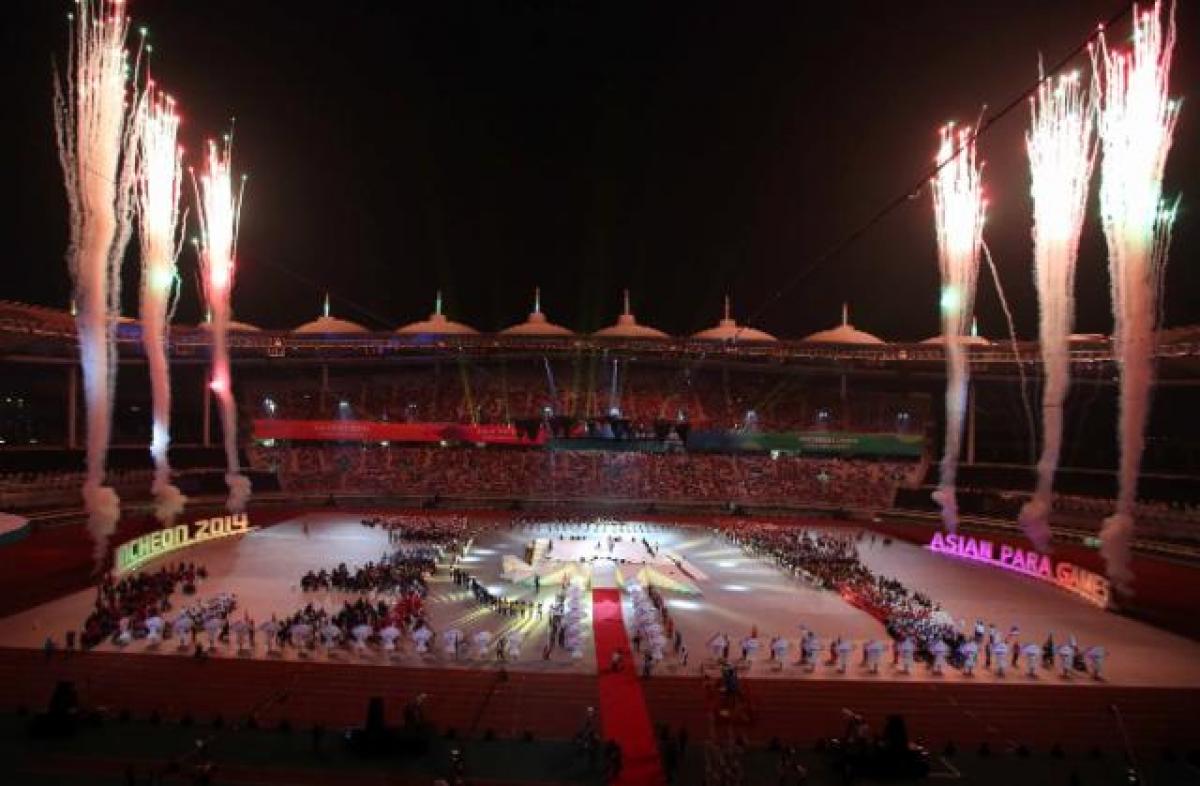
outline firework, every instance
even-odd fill
[[[1179,102],[1168,98],[1168,79],[1175,36],[1173,4],[1164,31],[1161,1],[1148,10],[1134,9],[1132,51],[1120,52],[1109,50],[1102,35],[1093,56],[1093,71],[1100,86],[1098,102],[1098,129],[1102,154],[1100,194],[1101,217],[1108,248],[1114,320],[1113,345],[1120,371],[1120,410],[1118,427],[1120,447],[1119,484],[1116,512],[1104,521],[1101,532],[1102,550],[1110,578],[1119,590],[1128,594],[1133,578],[1129,563],[1138,478],[1153,375],[1154,333],[1158,324],[1160,291],[1175,208],[1163,202],[1162,177],[1179,111]]]
[[[221,417],[227,466],[226,480],[229,491],[227,506],[232,513],[244,510],[250,492],[250,480],[241,474],[238,457],[236,411],[233,395],[228,348],[228,330],[231,317],[231,294],[234,281],[236,244],[242,197],[242,186],[235,187],[231,169],[231,139],[227,136],[223,146],[209,141],[206,169],[198,178],[194,178],[201,232],[198,242],[204,290],[211,317],[212,363],[210,387],[217,398]]]
[[[116,376],[115,326],[120,304],[120,268],[131,231],[138,127],[134,121],[141,99],[130,76],[137,71],[125,46],[129,25],[122,0],[83,0],[72,17],[68,64],[65,74],[55,80],[54,111],[57,142],[69,206],[69,247],[66,255],[73,282],[77,329],[84,382],[87,421],[86,472],[82,493],[98,564],[102,561],[119,515],[119,500],[114,490],[104,485],[106,456],[111,434],[112,407]]]
[[[1053,482],[1060,456],[1063,427],[1063,409],[1069,385],[1069,339],[1073,325],[1076,263],[1095,151],[1094,112],[1090,92],[1084,88],[1077,72],[1052,80],[1044,79],[1030,102],[1032,122],[1026,138],[1031,170],[1031,189],[1034,213],[1034,266],[1039,305],[1039,335],[1045,373],[1042,401],[1043,443],[1037,466],[1037,484],[1033,497],[1021,510],[1020,521],[1025,533],[1038,548],[1045,549],[1049,540],[1048,516],[1051,509]]]
[[[977,165],[973,132],[969,127],[957,128],[952,123],[940,129],[940,145],[937,157],[938,170],[931,181],[942,289],[940,301],[942,328],[947,363],[946,420],[944,448],[940,466],[940,483],[933,497],[941,505],[943,523],[951,532],[957,528],[957,509],[955,483],[963,429],[969,378],[968,360],[963,339],[966,334],[972,317],[980,259],[985,208],[982,191],[981,167]]]
[[[180,120],[171,97],[157,91],[144,103],[138,118],[140,126],[140,155],[137,198],[142,267],[141,288],[141,311],[142,337],[152,389],[152,436],[150,448],[155,467],[152,489],[156,502],[156,516],[164,523],[170,524],[182,510],[187,498],[170,481],[169,448],[171,390],[165,343],[167,324],[177,290],[178,280],[176,262],[180,249],[182,222],[179,208],[182,177],[182,152],[176,141]]]

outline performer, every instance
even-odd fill
[[[963,666],[963,671],[965,676],[973,676],[973,672],[977,659],[980,644],[974,640],[969,640],[960,647],[960,653],[964,659]]]
[[[708,643],[714,659],[720,660],[726,643],[719,632],[713,635],[709,640]]]
[[[1042,647],[1033,642],[1024,645],[1021,649],[1022,655],[1026,658],[1027,669],[1026,673],[1029,678],[1037,678],[1036,669],[1039,661],[1042,657],[1043,653]]]
[[[934,675],[941,676],[946,662],[946,658],[949,648],[945,641],[939,637],[934,643],[931,648],[934,659],[932,667],[932,672]]]
[[[993,642],[991,647],[992,659],[995,666],[995,673],[997,677],[1004,677],[1008,656],[1008,645],[1002,638],[996,638]]]
[[[119,632],[116,638],[116,643],[123,647],[128,645],[132,640],[132,634],[130,630],[130,619],[126,616],[119,619]]]
[[[847,669],[849,657],[853,649],[853,644],[847,640],[843,640],[839,638],[836,644],[835,649],[837,656],[837,669],[840,674],[845,674]]]
[[[1068,641],[1058,647],[1057,653],[1061,671],[1059,676],[1066,678],[1070,678],[1075,654],[1075,647]]]
[[[277,636],[280,630],[280,625],[273,614],[270,619],[263,623],[260,627],[266,638],[268,654],[273,653],[277,648],[278,643]]]
[[[209,639],[209,650],[215,649],[218,642],[218,636],[223,626],[223,621],[214,616],[205,620],[204,627]]]
[[[1094,679],[1099,681],[1103,679],[1102,674],[1103,665],[1107,654],[1105,648],[1101,645],[1093,645],[1086,650],[1086,657],[1091,667],[1092,675]]]
[[[900,672],[906,675],[910,674],[914,659],[915,645],[911,637],[907,636],[897,644],[898,659],[900,664]]]
[[[883,642],[873,639],[864,646],[864,650],[867,658],[868,670],[870,674],[878,674],[880,662],[886,646]]]
[[[772,660],[777,662],[782,667],[786,661],[787,653],[790,645],[787,639],[776,635],[771,642],[771,656]]]

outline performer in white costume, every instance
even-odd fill
[[[991,645],[992,658],[996,676],[1000,677],[1004,677],[1008,659],[1009,650],[1008,646],[1002,638],[996,638]]]
[[[915,649],[915,645],[910,637],[906,637],[896,645],[900,671],[906,675],[910,674],[913,665]]]
[[[803,640],[801,646],[801,661],[804,666],[806,671],[810,673],[814,671],[820,647],[820,642],[812,631],[808,631]]]
[[[949,647],[944,640],[939,638],[934,643],[931,648],[934,659],[931,672],[935,675],[942,676],[946,661],[946,657],[949,651]]]
[[[878,674],[880,663],[882,656],[886,650],[886,645],[881,641],[872,639],[865,646],[865,652],[867,660],[868,671],[872,674]]]
[[[973,676],[973,672],[977,661],[979,645],[974,640],[969,640],[960,647],[960,653],[964,659],[963,666],[963,671],[965,676]]]
[[[1027,667],[1026,676],[1032,678],[1036,678],[1036,671],[1038,663],[1042,656],[1042,648],[1037,644],[1032,642],[1025,645],[1021,648],[1021,653],[1025,657]]]
[[[1101,645],[1093,645],[1086,650],[1085,656],[1091,668],[1092,675],[1095,680],[1103,680],[1102,673],[1104,662],[1107,655],[1106,649]]]
[[[837,673],[846,674],[849,657],[854,648],[851,642],[843,639],[839,639],[835,646],[835,650],[837,658]]]
[[[1064,678],[1070,678],[1073,665],[1075,653],[1075,648],[1072,643],[1068,642],[1059,646],[1057,652],[1060,668],[1060,676]]]

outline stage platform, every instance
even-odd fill
[[[705,642],[718,631],[736,642],[756,628],[765,646],[750,658],[743,673],[747,678],[888,682],[947,682],[1057,684],[1063,681],[1047,671],[1034,681],[1012,672],[1002,679],[979,669],[971,679],[951,669],[940,679],[919,668],[905,678],[886,664],[878,676],[854,665],[844,675],[822,665],[811,676],[794,664],[801,626],[815,631],[826,642],[838,636],[860,643],[871,638],[888,639],[881,623],[833,592],[815,588],[784,574],[774,564],[752,557],[708,527],[625,521],[587,529],[551,524],[497,528],[479,536],[462,564],[495,594],[549,603],[558,587],[543,583],[536,598],[533,585],[507,583],[501,577],[503,556],[524,557],[527,545],[538,538],[562,539],[581,532],[586,539],[572,542],[581,555],[591,553],[593,543],[618,532],[628,550],[645,538],[661,553],[677,554],[691,570],[700,594],[664,591],[667,605],[691,652],[686,669],[669,655],[660,672],[670,676],[696,675],[708,656]],[[979,618],[1005,631],[1017,624],[1024,639],[1040,642],[1051,632],[1058,642],[1073,634],[1082,648],[1098,642],[1107,648],[1106,681],[1111,686],[1200,687],[1200,643],[1096,607],[1061,589],[1020,575],[939,555],[910,543],[869,534],[859,542],[860,557],[873,571],[893,577],[939,601],[952,616],[971,625]],[[274,614],[286,617],[310,602],[334,610],[353,595],[333,591],[302,592],[298,581],[304,572],[345,562],[351,567],[381,557],[389,547],[385,530],[363,526],[359,515],[314,512],[232,539],[203,543],[161,559],[185,559],[206,565],[210,575],[191,600],[176,594],[176,607],[227,591],[238,595],[238,618],[245,610],[260,623]],[[526,639],[520,657],[507,669],[554,673],[594,673],[596,667],[590,636],[590,620],[584,616],[584,659],[575,662],[560,648],[549,661],[541,658],[549,616],[507,617],[477,604],[466,587],[456,587],[444,569],[431,579],[427,612],[435,632],[457,627],[467,633],[520,631]],[[79,627],[94,599],[94,590],[83,590],[0,620],[0,646],[40,648],[49,635],[61,645],[65,630]],[[340,651],[333,660],[353,664],[495,671],[495,661],[446,658],[435,645],[429,655],[417,656],[409,643],[390,659],[375,651],[363,657]],[[794,641],[788,664],[780,668],[769,662],[765,644],[774,635]],[[1094,680],[1076,677],[1067,682],[1079,688],[1095,687]],[[160,657],[179,657],[168,643],[159,649]],[[146,644],[137,640],[125,651],[144,652]],[[307,660],[321,664],[328,659],[320,650]],[[624,602],[627,626],[632,630],[631,605]],[[213,655],[233,658],[232,646]],[[104,643],[100,651],[117,651],[115,644]],[[266,657],[261,640],[256,657]],[[813,530],[834,526],[813,522]]]
[[[1136,746],[1196,745],[1200,738],[1190,718],[1200,698],[1200,644],[1105,610],[1060,589],[1016,574],[948,558],[906,542],[868,533],[858,544],[865,564],[937,599],[955,619],[991,621],[1004,630],[1015,623],[1032,640],[1075,635],[1082,646],[1101,642],[1110,652],[1103,683],[1080,675],[1067,680],[1041,669],[1036,680],[1011,671],[1004,679],[982,670],[969,678],[952,669],[939,678],[919,666],[910,677],[895,672],[888,657],[879,675],[868,674],[856,655],[845,675],[823,664],[811,675],[795,664],[795,646],[782,668],[768,661],[765,647],[741,666],[745,699],[732,719],[719,715],[705,643],[717,631],[737,641],[755,627],[763,640],[779,634],[795,641],[803,625],[827,640],[838,635],[858,642],[887,636],[879,622],[835,593],[808,586],[744,551],[707,526],[624,521],[603,527],[553,524],[502,526],[478,536],[463,563],[492,593],[535,600],[534,587],[501,580],[503,556],[524,557],[528,544],[540,538],[574,543],[562,553],[586,559],[609,534],[620,533],[627,550],[645,538],[656,552],[678,555],[699,592],[664,592],[667,605],[692,653],[686,667],[671,654],[642,688],[652,722],[687,726],[698,740],[727,725],[752,740],[807,740],[842,733],[844,706],[862,713],[875,724],[894,711],[906,714],[912,734],[930,744],[1053,745],[1119,748],[1121,723]],[[516,662],[447,658],[438,647],[421,657],[407,644],[397,656],[349,653],[267,656],[261,642],[252,657],[219,647],[203,662],[179,653],[169,642],[154,652],[138,640],[121,651],[109,642],[86,654],[42,653],[47,635],[61,646],[64,631],[79,626],[94,599],[94,590],[76,592],[0,620],[0,701],[7,707],[43,707],[57,679],[74,680],[85,704],[147,715],[237,718],[254,714],[263,723],[350,725],[361,722],[369,697],[384,696],[392,718],[417,693],[430,693],[430,716],[439,726],[467,732],[566,738],[575,732],[588,706],[599,706],[599,691],[590,617],[585,619],[585,658],[574,662],[563,649],[542,660],[547,618],[503,617],[480,605],[443,570],[431,580],[428,613],[435,631],[457,626],[466,632],[522,630],[527,642]],[[292,613],[310,601],[333,609],[350,596],[335,592],[304,593],[298,583],[304,571],[376,560],[389,548],[385,530],[362,526],[360,514],[310,513],[234,538],[202,544],[171,556],[205,564],[211,574],[191,600],[176,595],[176,605],[231,591],[257,621]],[[633,629],[631,601],[622,596],[626,626]],[[538,600],[549,601],[557,587],[543,585]],[[827,522],[812,522],[810,528],[848,530]]]

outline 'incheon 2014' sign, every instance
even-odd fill
[[[1110,585],[1106,578],[1068,562],[1052,560],[1050,556],[1033,550],[1025,550],[1006,544],[997,545],[990,541],[961,535],[936,532],[927,546],[930,551],[954,556],[1016,572],[1054,584],[1102,607],[1108,607],[1111,598]]]
[[[132,570],[152,559],[196,544],[247,533],[252,529],[247,514],[243,513],[198,520],[190,524],[180,524],[151,532],[121,544],[116,551],[116,572],[123,573]]]

